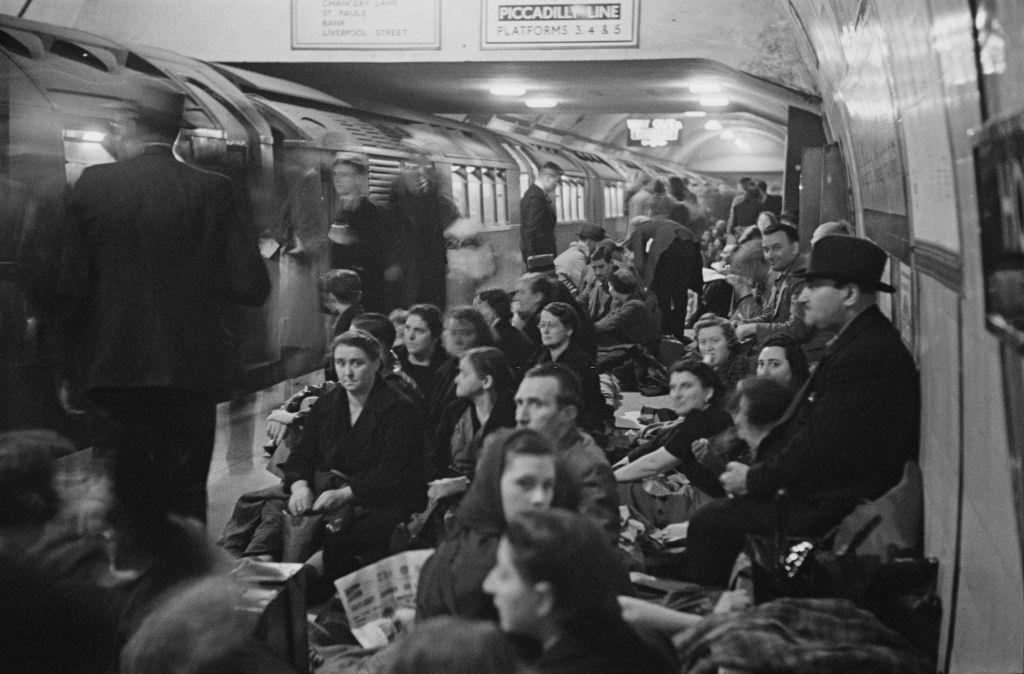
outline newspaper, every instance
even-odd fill
[[[403,624],[411,623],[414,616],[417,585],[420,572],[424,563],[434,553],[433,549],[402,552],[363,568],[334,581],[349,622],[350,630],[364,648],[373,649],[385,646],[396,637]]]

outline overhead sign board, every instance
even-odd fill
[[[634,147],[659,147],[678,142],[682,124],[677,118],[628,118],[626,121],[628,134],[627,139],[627,146]]]
[[[440,0],[292,0],[292,48],[297,49],[440,49]]]
[[[560,48],[633,47],[638,46],[638,0],[622,0],[611,2],[581,2],[570,0],[531,1],[527,0],[486,0],[483,17],[482,48],[519,49],[556,47]]]

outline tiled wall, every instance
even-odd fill
[[[804,26],[812,65],[815,60],[830,134],[841,143],[850,171],[856,209],[862,221],[864,208],[879,208],[897,216],[905,214],[909,225],[914,296],[906,299],[916,321],[914,350],[923,374],[922,467],[925,478],[926,553],[941,559],[940,584],[945,610],[939,668],[968,672],[1024,672],[1024,592],[1019,541],[1014,517],[997,341],[984,329],[976,196],[968,130],[981,123],[969,3],[955,0],[793,0],[792,6]],[[882,177],[896,167],[904,181],[887,192]]]

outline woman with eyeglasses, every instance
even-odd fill
[[[603,435],[608,421],[612,418],[612,410],[606,403],[601,391],[595,362],[579,345],[578,341],[581,330],[580,318],[573,307],[564,302],[550,302],[541,310],[538,325],[542,347],[532,365],[552,362],[564,367],[575,374],[580,381],[583,404],[578,417],[578,425],[592,434]]]

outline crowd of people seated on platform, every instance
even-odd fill
[[[380,671],[440,671],[463,665],[497,671],[680,671],[681,658],[697,658],[690,639],[705,623],[701,613],[672,611],[639,598],[627,571],[647,570],[723,592],[748,535],[776,535],[779,509],[785,507],[788,535],[821,536],[837,525],[861,502],[884,496],[916,454],[920,396],[914,363],[898,334],[877,307],[876,294],[893,290],[881,280],[886,258],[881,248],[831,227],[801,256],[797,230],[751,187],[730,233],[696,209],[685,184],[655,184],[637,201],[627,237],[616,243],[598,225],[586,224],[562,255],[524,255],[528,267],[512,288],[480,287],[471,306],[410,305],[388,314],[364,311],[365,281],[355,269],[331,269],[321,280],[332,322],[323,379],[285,400],[265,419],[270,466],[282,482],[239,499],[220,543],[234,557],[311,563],[311,600],[330,595],[338,578],[413,546],[436,548],[418,576],[415,626],[379,656]],[[6,509],[0,561],[32,591],[13,591],[3,610],[10,613],[29,602],[64,602],[90,629],[67,639],[73,656],[114,669],[119,649],[123,671],[146,671],[162,659],[186,659],[164,643],[202,606],[214,617],[227,601],[226,556],[207,547],[187,519],[172,516],[146,535],[131,529],[130,546],[80,526],[68,540],[92,542],[54,566],[35,566],[38,544],[60,507],[50,458],[68,450],[58,437],[0,436],[0,486],[12,474],[38,491],[31,499],[1,498],[39,506],[36,513]],[[287,665],[253,641],[251,624],[220,616],[205,627],[223,641],[202,666],[240,667],[245,656],[258,655],[245,671],[272,671]],[[660,368],[667,408],[632,437],[615,426],[616,388],[637,389]],[[628,532],[633,521],[649,534],[687,521],[686,550],[647,568],[632,552]],[[887,643],[909,672],[928,663],[894,635]],[[704,273],[714,262],[728,302],[711,302]],[[88,607],[67,589],[72,579],[103,599]],[[461,485],[439,501],[431,487],[447,480]],[[11,656],[49,665],[46,654],[19,652]],[[722,612],[744,615],[747,603],[730,605],[726,592]],[[116,568],[127,554],[132,577],[116,578]],[[46,446],[26,463],[24,443]]]

